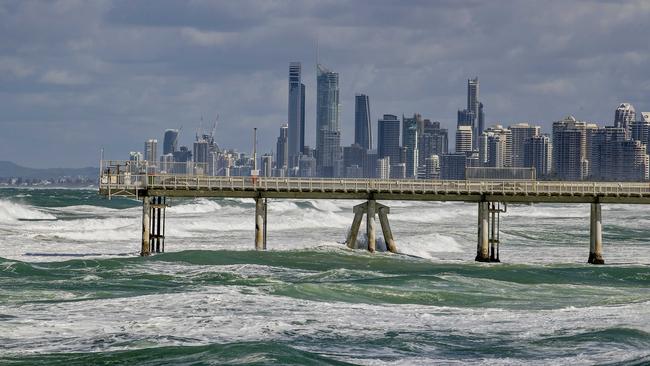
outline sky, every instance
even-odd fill
[[[198,129],[209,130],[217,117],[216,140],[220,146],[251,152],[252,129],[257,126],[260,151],[273,151],[280,127],[287,119],[289,61],[301,61],[306,89],[306,144],[315,145],[315,85],[317,61],[340,74],[341,126],[344,146],[353,142],[355,92],[369,95],[374,130],[382,114],[411,115],[416,112],[449,128],[453,140],[457,110],[466,107],[466,79],[476,76],[480,79],[480,100],[484,105],[487,125],[526,122],[538,124],[548,133],[552,122],[569,115],[603,125],[612,124],[616,107],[622,102],[631,102],[639,113],[650,109],[650,1],[396,1],[374,0],[338,1],[201,1],[144,0],[140,1],[0,1],[0,158],[31,167],[67,167],[98,166],[101,147],[109,159],[128,159],[128,151],[142,151],[145,139],[156,138],[161,146],[164,129],[182,127],[180,143],[190,146]]]

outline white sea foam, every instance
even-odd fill
[[[432,234],[406,237],[401,239],[398,248],[402,253],[416,256],[424,258],[435,258],[435,253],[461,252],[465,249],[453,237],[436,233]]]
[[[222,209],[221,205],[215,201],[203,198],[199,198],[192,201],[188,203],[184,203],[177,205],[173,205],[167,209],[169,214],[203,214],[207,213],[216,212]]]
[[[14,222],[20,220],[55,220],[56,216],[47,213],[30,206],[5,200],[0,200],[0,222]]]

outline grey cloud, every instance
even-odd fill
[[[547,130],[551,122],[571,113],[582,119],[610,123],[617,103],[631,101],[638,110],[650,110],[650,81],[647,36],[650,32],[649,2],[565,1],[531,2],[505,1],[221,1],[20,1],[0,3],[0,128],[0,158],[35,166],[96,164],[99,147],[104,145],[110,158],[124,158],[129,150],[141,150],[145,138],[161,138],[163,129],[184,125],[183,143],[190,143],[203,115],[205,127],[219,113],[218,143],[248,151],[252,126],[260,128],[262,150],[272,151],[280,124],[286,121],[287,62],[300,59],[307,91],[307,139],[314,144],[316,39],[319,44],[321,61],[340,74],[344,143],[352,141],[354,93],[368,93],[374,121],[384,113],[407,114],[419,112],[453,128],[456,110],[465,106],[465,79],[477,75],[481,81],[481,98],[486,108],[488,123],[540,122]]]

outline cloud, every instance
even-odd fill
[[[89,78],[83,75],[73,74],[67,71],[63,70],[50,70],[45,73],[41,79],[42,82],[50,84],[61,85],[80,85],[85,84],[89,82]]]
[[[229,40],[228,33],[223,32],[205,31],[201,31],[197,29],[189,27],[183,27],[180,33],[192,43],[196,45],[203,46],[217,46],[225,44]]]
[[[478,75],[488,124],[538,121],[546,131],[554,120],[573,113],[580,119],[610,123],[615,107],[624,100],[633,103],[637,110],[650,110],[650,75],[647,71],[650,4],[644,0],[623,2],[551,0],[543,3],[512,1],[408,1],[370,0],[348,1],[218,1],[208,0],[80,1],[61,0],[49,2],[0,2],[0,127],[11,130],[11,137],[0,144],[0,156],[29,165],[95,165],[97,147],[104,146],[110,158],[124,158],[130,150],[140,150],[146,138],[160,138],[165,128],[185,126],[181,143],[190,144],[202,114],[207,121],[219,113],[218,144],[248,151],[251,126],[259,127],[261,150],[273,150],[280,125],[286,121],[288,61],[302,61],[307,97],[307,141],[314,146],[316,42],[319,46],[319,60],[340,74],[341,122],[344,144],[353,139],[354,93],[369,94],[373,122],[384,113],[409,115],[418,112],[454,130],[457,109],[465,107],[465,79]],[[27,150],[23,144],[42,132],[48,135]],[[57,141],[70,141],[64,148]]]
[[[10,57],[0,57],[0,77],[5,77],[9,76],[15,78],[23,78],[29,76],[33,74],[33,69],[18,59]]]

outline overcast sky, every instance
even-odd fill
[[[126,159],[130,150],[142,151],[144,139],[157,138],[161,144],[163,129],[183,127],[181,143],[190,145],[203,117],[207,129],[218,113],[217,141],[221,146],[250,151],[251,129],[258,126],[262,151],[273,150],[280,126],[287,118],[288,62],[302,60],[307,97],[307,144],[315,146],[315,72],[317,39],[320,62],[340,73],[342,134],[344,145],[353,140],[354,93],[369,94],[374,129],[381,114],[409,115],[417,112],[448,127],[452,141],[457,109],[466,107],[466,78],[478,75],[487,124],[501,123],[506,125],[526,121],[540,124],[548,133],[551,123],[571,113],[579,119],[610,125],[619,102],[631,102],[638,112],[650,110],[650,1],[369,1],[155,1],[0,1],[0,158],[29,166],[98,166],[100,146],[105,148],[107,158]]]

